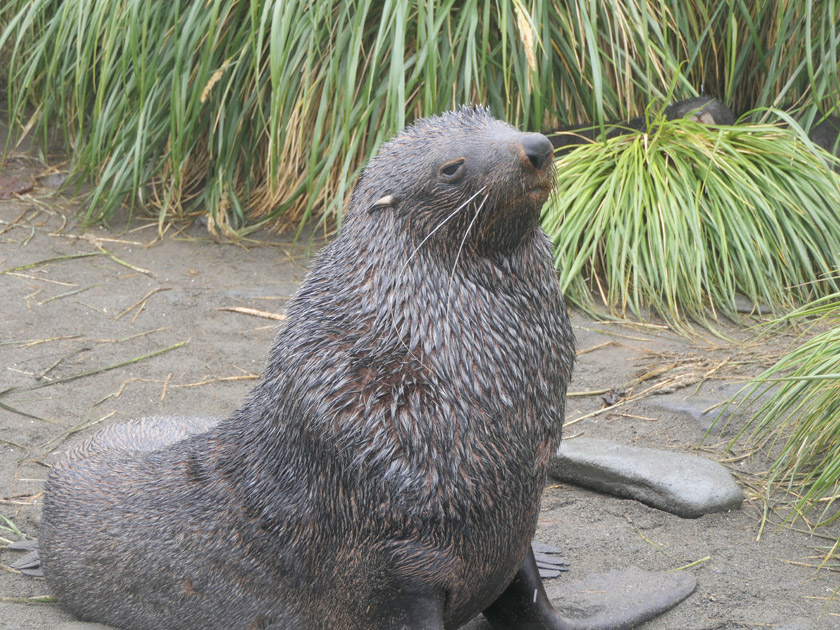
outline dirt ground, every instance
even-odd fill
[[[290,247],[288,240],[261,234],[262,244],[217,244],[199,221],[170,227],[162,239],[155,225],[141,222],[82,231],[74,224],[71,205],[51,188],[59,178],[26,156],[8,160],[0,176],[34,184],[23,196],[0,201],[0,471],[0,537],[16,541],[10,522],[28,537],[37,537],[43,485],[51,462],[98,427],[148,414],[225,416],[235,409],[255,382],[279,323],[233,307],[280,314],[306,272],[305,246]],[[725,431],[715,430],[701,445],[698,453],[726,463],[748,496],[741,510],[686,520],[637,503],[555,483],[546,488],[537,539],[562,547],[572,570],[547,587],[596,572],[633,564],[652,571],[687,567],[697,578],[697,592],[673,610],[643,626],[644,630],[759,628],[798,630],[840,627],[840,601],[831,600],[839,574],[817,566],[837,529],[808,534],[806,522],[781,527],[785,509],[771,511],[762,529],[764,504],[760,476],[768,462],[760,456],[750,457],[739,446],[727,454],[724,448],[741,421],[737,416]],[[698,413],[736,390],[739,382],[769,364],[792,337],[788,334],[753,344],[736,328],[729,332],[743,341],[724,341],[708,334],[687,340],[654,323],[626,325],[600,323],[574,312],[573,319],[580,352],[568,408],[566,439],[582,436],[606,438],[624,443],[693,452],[702,441],[709,414],[698,419]],[[7,568],[17,555],[0,550],[0,628],[46,629],[72,619],[54,603],[42,599],[49,593],[43,580],[25,577]],[[602,390],[616,388],[618,404],[603,410]],[[777,491],[773,498],[783,509],[789,499]],[[469,626],[476,630],[487,626],[480,619]]]

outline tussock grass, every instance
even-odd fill
[[[13,534],[20,539],[25,539],[26,537],[8,517],[0,514],[0,534],[6,534],[7,532]],[[10,541],[0,536],[0,544],[8,544],[12,541]]]
[[[834,522],[840,515],[835,504],[840,495],[840,325],[840,293],[834,293],[814,302],[789,315],[787,319],[799,319],[816,316],[825,329],[783,356],[771,367],[756,378],[745,390],[739,408],[744,409],[755,403],[760,403],[732,443],[744,437],[753,448],[762,448],[773,454],[774,461],[768,474],[767,484],[781,483],[799,496],[792,518],[815,513],[817,518],[807,520],[812,525],[824,525]],[[829,554],[836,552],[839,542]]]
[[[437,0],[430,2],[303,0],[184,0],[176,2],[61,0],[10,0],[0,7],[0,58],[8,60],[9,113],[17,134],[62,135],[72,152],[75,174],[94,183],[83,218],[88,222],[106,220],[124,203],[156,212],[159,222],[193,211],[207,212],[211,229],[233,237],[267,224],[283,227],[321,218],[340,226],[342,206],[361,166],[382,141],[413,119],[472,101],[489,105],[497,116],[535,131],[572,123],[595,123],[637,115],[653,100],[685,98],[704,92],[720,96],[736,109],[785,104],[799,106],[809,121],[840,103],[838,0],[769,3],[673,2],[645,0],[593,3],[586,0]]]
[[[562,288],[570,301],[595,314],[605,308],[610,315],[645,317],[651,308],[677,329],[685,329],[689,319],[711,327],[722,315],[739,322],[737,295],[777,312],[840,289],[834,273],[840,256],[840,179],[824,163],[798,128],[784,129],[771,125],[743,125],[711,129],[688,120],[653,120],[648,133],[614,137],[600,143],[584,145],[558,160],[558,194],[544,209],[543,224],[552,239]]]
[[[840,100],[840,59],[840,2],[833,0],[766,2],[714,2],[710,0],[683,2],[644,0],[592,3],[582,0],[553,0],[546,21],[540,20],[542,41],[551,43],[546,46],[550,66],[555,72],[554,94],[557,116],[566,124],[621,120],[641,115],[650,102],[695,97],[695,89],[720,98],[737,113],[758,108],[796,106],[809,124],[818,113],[836,109]]]
[[[79,174],[95,182],[85,219],[89,222],[107,218],[125,201],[159,209],[160,220],[197,208],[208,211],[213,229],[229,236],[281,220],[280,226],[305,222],[319,212],[340,222],[342,205],[359,167],[378,145],[413,118],[450,108],[459,102],[487,102],[498,115],[532,125],[531,112],[543,113],[534,96],[542,91],[535,69],[541,43],[521,1],[349,2],[291,0],[283,2],[222,0],[152,3],[136,0],[116,3],[81,0],[19,0],[8,3],[4,18],[8,23],[0,47],[11,47],[10,112],[19,129],[31,128],[43,136],[62,128]]]

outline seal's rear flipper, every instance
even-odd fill
[[[558,614],[569,622],[569,628],[579,628],[613,630],[633,627],[664,612],[687,598],[694,590],[696,583],[694,576],[683,571],[669,572],[650,572],[634,567],[621,570],[616,570],[603,574],[594,574],[575,582],[567,584],[558,584],[550,589],[549,596]]]
[[[8,566],[24,574],[34,577],[43,577],[43,570],[41,566],[37,539],[14,542],[8,545],[6,549],[17,551],[24,551],[28,553]]]
[[[658,615],[682,601],[692,593],[696,584],[694,577],[686,572],[649,572],[633,567],[624,570],[592,575],[584,579],[552,589],[552,597],[558,608],[553,607],[542,584],[533,551],[529,550],[520,569],[509,586],[483,614],[494,628],[518,628],[522,630],[624,630]]]

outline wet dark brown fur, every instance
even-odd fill
[[[492,604],[512,580],[530,549],[549,457],[558,442],[573,359],[573,338],[553,268],[549,244],[537,221],[550,189],[554,166],[532,157],[549,143],[539,134],[523,134],[477,107],[422,120],[385,145],[367,167],[353,195],[340,237],[326,247],[296,296],[270,355],[264,377],[241,409],[218,424],[200,419],[155,418],[111,429],[58,463],[50,475],[40,535],[45,577],[62,604],[79,617],[127,628],[342,628],[457,627]]]

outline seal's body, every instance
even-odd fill
[[[840,158],[840,117],[833,115],[826,117],[818,124],[813,127],[809,134],[811,140],[816,144],[826,151]],[[835,163],[833,166],[834,170],[840,172],[840,165]]]
[[[705,96],[675,102],[665,108],[663,113],[666,120],[675,120],[683,118],[706,125],[735,125],[735,118],[731,110],[716,98]],[[565,127],[546,132],[555,149],[555,154],[559,156],[565,155],[580,145],[595,142],[600,135],[600,129],[590,124]],[[609,122],[605,124],[607,138],[636,133],[645,133],[648,129],[648,121],[645,115],[620,122]]]
[[[530,550],[549,458],[557,445],[574,355],[572,333],[552,265],[549,243],[537,222],[550,189],[553,175],[550,141],[538,134],[523,134],[477,107],[422,120],[383,147],[366,169],[352,197],[340,237],[327,246],[288,309],[288,317],[271,351],[264,377],[240,411],[215,425],[199,419],[148,419],[107,430],[57,464],[49,477],[41,528],[41,550],[47,582],[63,604],[81,618],[127,628],[455,628],[490,606],[489,618],[503,624],[520,609],[521,584],[530,607],[533,557]],[[559,628],[539,585],[540,615]]]

